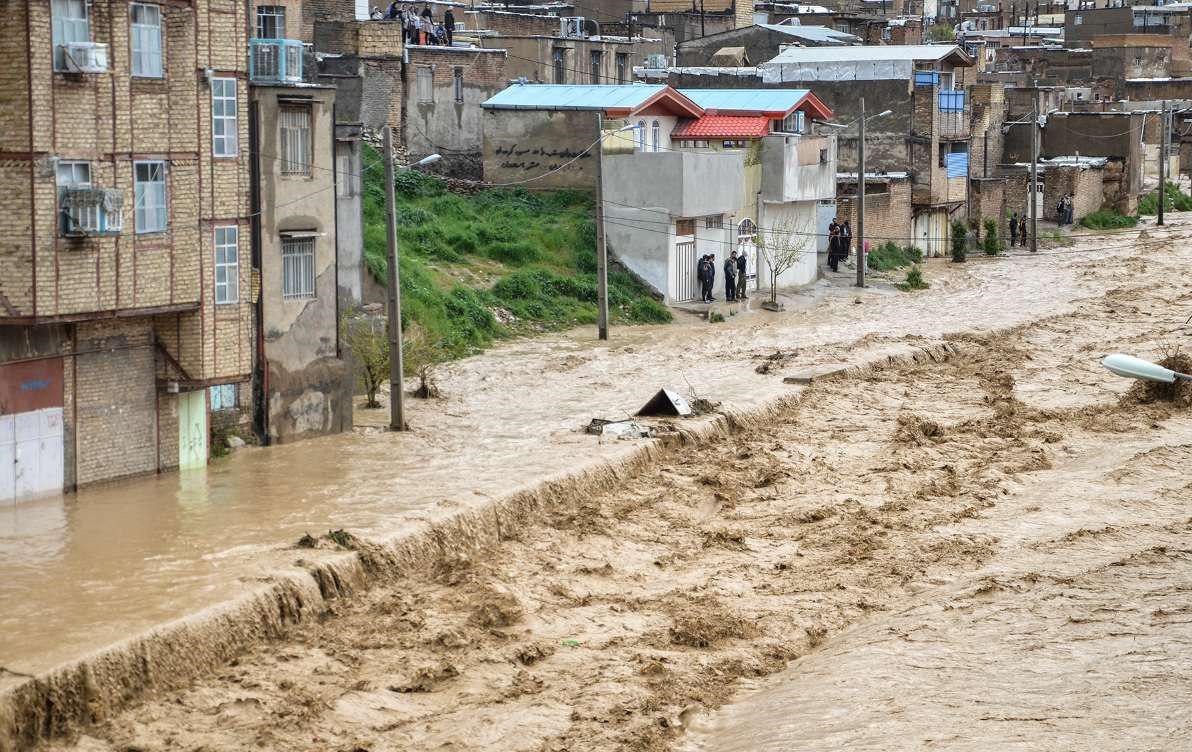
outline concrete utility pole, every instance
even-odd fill
[[[1169,134],[1167,115],[1167,101],[1163,100],[1160,122],[1161,132],[1159,155],[1159,168],[1158,172],[1159,180],[1158,192],[1157,225],[1164,226],[1165,186],[1168,146],[1167,141]]]
[[[603,114],[597,111],[596,116],[597,145],[596,176],[596,210],[597,260],[598,310],[598,336],[600,340],[608,340],[608,294],[607,271],[607,250],[605,232],[602,174],[603,150]]]
[[[1036,81],[1035,89],[1033,93],[1034,105],[1032,113],[1031,136],[1031,148],[1030,183],[1027,194],[1030,202],[1030,252],[1037,252],[1037,218],[1038,204],[1037,187],[1038,175],[1037,170],[1039,154],[1039,113],[1038,100],[1039,94]]]
[[[864,247],[865,182],[865,139],[866,117],[865,101],[862,96],[859,100],[860,110],[858,144],[857,228],[856,234],[857,246],[856,255],[857,260],[856,287],[865,288],[865,271],[866,261]]]
[[[383,128],[383,145],[386,186],[385,190],[389,270],[388,277],[388,332],[390,348],[390,429],[396,431],[404,431],[406,427],[403,410],[403,365],[399,261],[397,230],[395,214],[394,169],[390,126]]]

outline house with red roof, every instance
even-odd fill
[[[489,184],[533,188],[595,188],[597,155],[602,155],[605,234],[610,253],[671,304],[699,298],[696,268],[699,257],[714,253],[719,267],[735,251],[746,256],[749,291],[808,284],[817,278],[816,204],[835,199],[836,139],[832,133],[819,133],[814,121],[831,118],[833,112],[807,89],[677,89],[662,85],[591,86],[522,84],[512,85],[484,103],[484,177]],[[775,277],[767,263],[765,238],[801,248],[797,264]]]

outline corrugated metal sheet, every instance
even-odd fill
[[[702,7],[690,0],[648,0],[648,13],[669,13],[680,12],[697,13],[701,11],[708,13],[728,11],[733,9],[734,5],[733,0],[702,0]]]
[[[810,93],[808,89],[689,89],[685,88],[677,90],[704,109],[722,112],[741,112],[786,113],[795,107]]]
[[[967,151],[962,152],[952,152],[945,155],[945,161],[946,173],[948,178],[966,177],[968,174],[969,155]]]
[[[495,109],[538,109],[575,110],[632,109],[640,106],[653,96],[666,89],[665,85],[630,84],[626,85],[571,85],[549,84],[514,84],[482,103],[482,108]]]
[[[824,45],[837,45],[860,44],[862,40],[857,36],[821,25],[760,24],[760,27],[806,41]]]

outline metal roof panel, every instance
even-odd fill
[[[582,110],[635,109],[641,106],[654,96],[666,89],[667,85],[657,84],[596,85],[542,84],[513,84],[482,103],[482,107],[492,109],[559,109]]]

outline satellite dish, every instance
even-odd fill
[[[1118,353],[1104,357],[1102,364],[1111,372],[1124,377],[1166,383],[1172,383],[1177,379],[1192,380],[1192,376],[1176,372],[1172,370],[1139,358],[1124,354]]]

